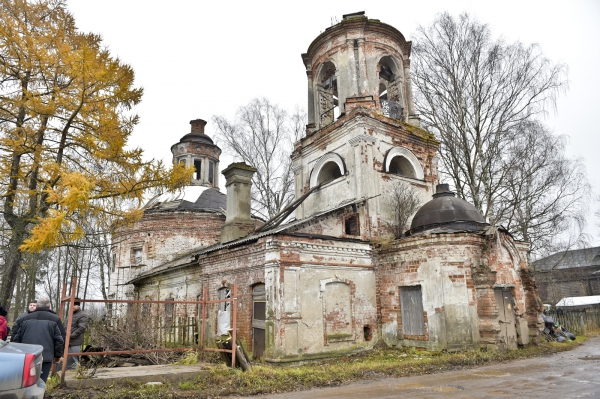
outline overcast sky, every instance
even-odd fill
[[[131,145],[143,147],[148,158],[171,160],[170,146],[190,131],[189,120],[200,118],[210,121],[206,131],[211,136],[213,131],[210,120],[215,115],[233,117],[237,108],[256,97],[265,97],[289,110],[297,105],[306,108],[306,73],[300,56],[317,35],[348,13],[365,10],[367,16],[394,26],[410,41],[419,25],[428,26],[439,12],[448,11],[455,16],[466,11],[490,26],[494,35],[504,37],[508,42],[538,43],[547,57],[556,62],[563,62],[569,65],[569,89],[558,101],[557,112],[551,110],[545,121],[555,133],[570,136],[569,156],[584,158],[596,197],[600,192],[600,134],[597,121],[600,117],[600,0],[549,1],[509,0],[491,2],[458,0],[382,1],[240,1],[174,0],[166,1],[144,0],[68,0],[80,30],[101,34],[113,54],[135,68],[137,85],[144,87],[144,97],[137,110],[141,120],[132,138]],[[598,219],[590,212],[590,231],[599,245]],[[222,158],[221,169],[230,161]],[[598,208],[598,202],[590,205],[593,211]]]

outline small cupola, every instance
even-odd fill
[[[175,144],[170,148],[173,155],[173,162],[183,163],[187,166],[194,166],[195,170],[190,185],[195,186],[213,187],[218,190],[219,184],[218,180],[219,174],[219,159],[221,150],[204,131],[207,121],[200,119],[190,120],[191,131],[180,139],[179,143]]]
[[[478,231],[488,226],[483,216],[473,205],[462,199],[456,197],[454,192],[450,191],[448,184],[438,184],[433,199],[422,206],[417,212],[413,218],[410,231],[406,235],[412,235],[426,231],[435,229],[439,229],[444,232],[463,231]]]

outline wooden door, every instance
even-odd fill
[[[253,341],[253,359],[259,359],[264,357],[265,345],[265,332],[266,310],[266,299],[265,284],[257,284],[253,289],[252,325]]]
[[[512,292],[510,289],[502,288],[497,288],[495,291],[495,295],[499,310],[499,316],[498,316],[500,327],[500,341],[499,350],[508,350],[517,349],[517,340],[515,314],[514,309]]]
[[[402,333],[405,335],[424,335],[425,333],[424,313],[422,297],[422,290],[420,285],[415,286],[408,286],[400,287],[400,294],[402,325]]]

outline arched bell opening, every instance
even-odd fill
[[[326,183],[330,181],[334,180],[342,176],[343,174],[340,168],[336,162],[332,161],[325,163],[319,172],[317,180],[318,184]]]
[[[378,63],[379,89],[379,101],[383,114],[394,119],[403,119],[404,112],[401,88],[401,79],[399,75],[399,71],[398,64],[395,59],[390,56],[383,56]]]
[[[322,128],[332,123],[339,117],[338,80],[336,73],[338,68],[330,61],[323,64],[318,75],[317,84],[317,88],[318,120]]]

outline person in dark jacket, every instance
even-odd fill
[[[12,333],[13,337],[18,331],[21,325],[23,318],[37,309],[37,300],[34,299],[29,303],[27,311],[18,316],[13,325]]]
[[[81,351],[81,346],[83,343],[84,333],[87,327],[88,316],[80,309],[80,299],[75,297],[72,320],[70,331],[69,353],[77,353]],[[67,362],[67,368],[76,368],[80,357],[68,357]]]
[[[7,340],[6,339],[8,335],[8,325],[6,319],[7,312],[1,305],[0,307],[0,339],[5,340]]]
[[[46,382],[53,361],[58,362],[63,354],[66,332],[60,319],[50,308],[50,300],[47,298],[38,299],[38,306],[35,312],[29,314],[23,318],[20,329],[13,335],[12,342],[43,345],[43,355],[42,372],[41,379]]]

